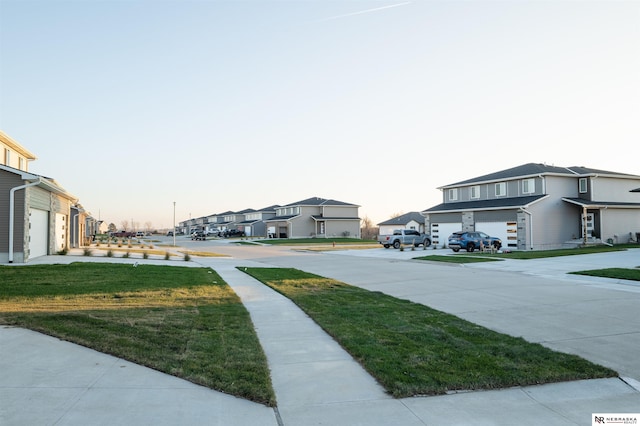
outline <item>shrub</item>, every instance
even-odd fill
[[[92,252],[89,248],[85,248],[83,254],[85,256],[92,256]]]
[[[58,251],[57,254],[60,255],[66,255],[68,253],[68,249],[69,248],[65,247],[64,248]]]
[[[128,251],[125,253],[124,253],[122,257],[125,258],[129,258],[130,256],[130,252]]]
[[[191,259],[190,255],[187,253],[185,253],[184,256],[184,261],[190,261]]]
[[[169,252],[167,252],[169,251],[165,252],[165,256],[164,258],[165,260],[169,260],[171,256]]]
[[[143,255],[143,259],[147,259],[149,258],[149,254],[146,252],[144,252]]]
[[[111,249],[107,251],[106,256],[107,257],[113,257],[114,254],[112,250]]]

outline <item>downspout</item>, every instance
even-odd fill
[[[533,250],[533,222],[532,213],[526,210],[527,209],[523,207],[522,206],[521,211],[526,214],[529,215],[530,220],[529,221],[529,237],[530,249]]]
[[[23,185],[15,187],[10,189],[9,210],[9,243],[8,262],[13,264],[14,256],[13,244],[14,242],[14,216],[15,192],[19,190],[25,189],[40,184],[40,179],[38,181]]]
[[[71,242],[74,243],[75,248],[79,248],[80,246],[78,232],[79,234],[79,227],[77,221],[77,217],[78,217],[80,213],[76,213],[72,218],[72,224],[74,231],[75,242]]]

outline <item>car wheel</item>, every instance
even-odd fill
[[[452,250],[457,253],[457,251],[458,253],[460,249],[458,248],[453,248]]]
[[[400,241],[396,240],[397,241],[394,241],[393,245],[394,249],[399,249],[401,244],[400,245]]]
[[[389,244],[385,244],[382,246],[386,249],[390,248],[390,245]]]
[[[423,242],[423,249],[425,249],[431,245],[431,240],[427,238]]]
[[[467,252],[472,252],[475,250],[475,246],[474,243],[469,243],[466,248]]]

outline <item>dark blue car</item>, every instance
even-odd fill
[[[488,247],[492,246],[498,251],[501,247],[502,243],[500,239],[495,237],[492,237],[482,232],[464,232],[460,231],[452,234],[448,239],[448,247],[457,252],[461,249],[465,249],[469,252],[473,252],[475,249],[479,249],[483,246]]]

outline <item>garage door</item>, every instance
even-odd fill
[[[447,243],[449,235],[455,232],[461,231],[462,227],[462,223],[432,223],[430,230],[432,242],[433,245],[439,248],[444,247]]]
[[[48,253],[48,218],[49,212],[37,209],[30,209],[29,234],[29,258],[33,258],[49,254]]]
[[[517,249],[517,224],[514,220],[513,222],[475,222],[475,230],[478,231],[483,232],[493,237],[497,237],[501,239],[504,248]]]

